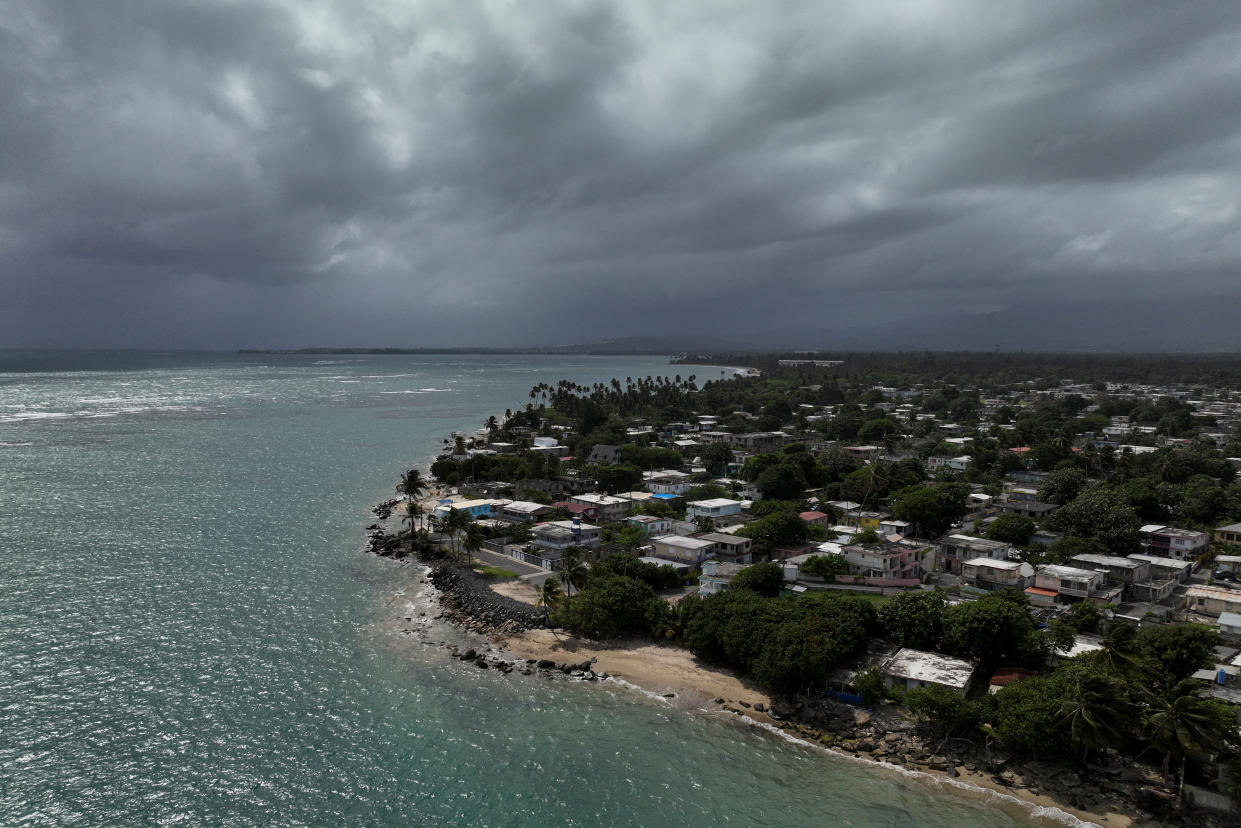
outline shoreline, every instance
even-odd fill
[[[654,701],[672,705],[693,714],[734,718],[739,725],[760,729],[778,737],[841,758],[865,763],[871,768],[959,794],[984,798],[1034,821],[1103,828],[1163,823],[1139,821],[1116,808],[1079,806],[1030,783],[1047,775],[1029,770],[1036,763],[1012,764],[994,773],[970,761],[931,756],[928,748],[912,746],[912,724],[888,704],[872,712],[839,705],[848,714],[843,731],[800,716],[787,700],[772,697],[752,682],[726,669],[704,663],[689,650],[640,638],[607,642],[577,637],[563,630],[542,627],[520,630],[490,628],[483,619],[462,612],[460,605],[439,592],[444,618],[456,628],[483,636],[489,646],[514,664],[556,666],[549,671],[554,676],[568,667],[576,679],[612,681]],[[534,592],[522,581],[492,581],[478,575],[478,585],[487,587],[500,601],[533,604]],[[1081,791],[1093,791],[1115,803],[1125,797],[1096,784],[1079,783]],[[1071,773],[1067,768],[1054,771],[1057,778]],[[542,674],[545,669],[529,669],[522,674]],[[879,731],[885,723],[900,728]]]
[[[566,661],[595,659],[594,670],[645,695],[699,714],[727,713],[745,725],[840,758],[864,763],[869,767],[969,795],[997,799],[996,805],[1019,807],[1023,815],[1034,819],[1079,826],[1136,826],[1134,818],[1116,811],[1099,811],[1079,808],[1021,784],[1001,785],[990,773],[951,763],[946,770],[933,769],[929,764],[885,761],[863,752],[850,751],[815,738],[816,731],[772,712],[772,699],[755,685],[727,670],[704,664],[690,652],[677,647],[639,640],[610,643],[578,638],[558,630],[544,628],[518,633],[487,636],[490,643],[502,652],[520,659]]]

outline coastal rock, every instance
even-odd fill
[[[539,659],[536,664],[537,668],[548,670],[553,669],[557,666],[554,661],[547,659]]]
[[[754,710],[758,712],[766,712],[766,707],[763,703],[759,702],[754,704]]]

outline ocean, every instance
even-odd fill
[[[707,712],[684,709],[615,684],[578,684],[484,671],[452,659],[435,643],[464,635],[435,625],[413,636],[403,620],[428,600],[418,568],[363,553],[369,506],[392,495],[399,472],[433,457],[446,433],[480,428],[488,416],[525,405],[531,385],[565,379],[587,382],[662,374],[717,378],[722,369],[678,366],[654,357],[504,356],[341,356],[0,351],[0,549],[4,562],[0,600],[0,824],[8,826],[760,825],[987,826],[1028,824],[1037,817],[1019,806],[836,756]]]

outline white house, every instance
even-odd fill
[[[717,593],[725,590],[731,581],[745,566],[740,564],[723,562],[714,560],[707,560],[702,563],[702,573],[699,579],[699,593],[705,595]]]
[[[665,535],[651,539],[654,557],[699,566],[714,553],[714,545],[711,541],[699,538],[674,535]]]
[[[903,648],[881,665],[880,670],[888,686],[909,690],[931,687],[940,687],[963,695],[973,677],[974,667],[970,662],[937,654],[907,648]]]
[[[717,518],[725,516],[740,514],[742,502],[723,498],[710,499],[690,502],[687,506],[687,519],[692,520],[698,517],[704,517]]]
[[[550,521],[532,526],[533,544],[543,550],[552,551],[562,551],[573,545],[591,549],[601,546],[601,527],[584,522],[566,521]]]

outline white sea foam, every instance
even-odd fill
[[[940,774],[909,769],[895,764],[881,762],[850,754],[793,736],[777,726],[744,715],[737,717],[740,721],[769,732],[789,742],[801,745],[845,759],[899,774],[911,778],[926,780],[938,785],[946,785],[1019,806],[1032,816],[1057,822],[1075,828],[1103,828],[1096,823],[1085,821],[1057,808],[1037,805],[1014,796]]]

